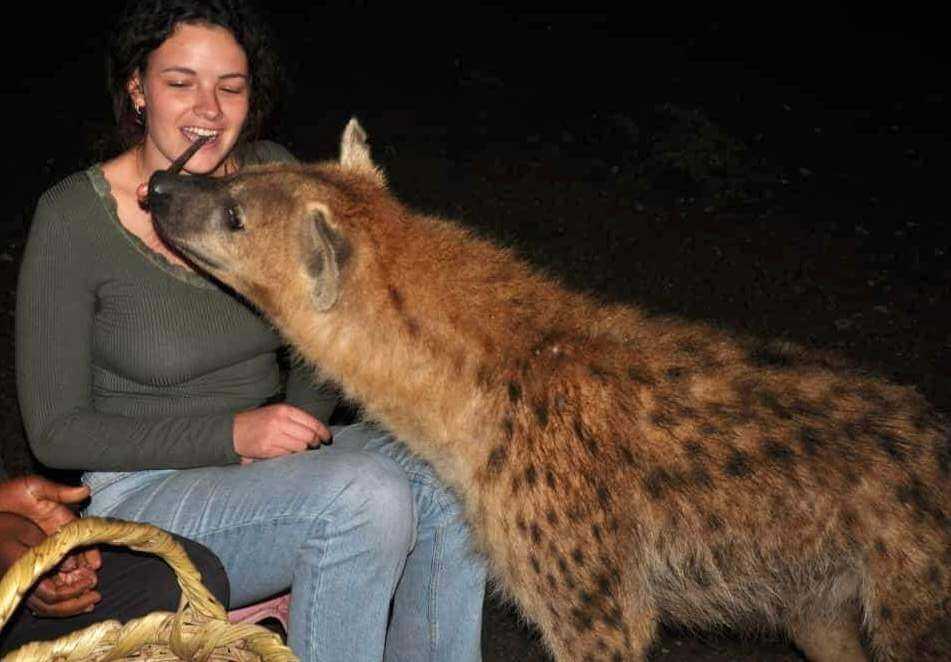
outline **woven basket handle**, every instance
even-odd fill
[[[225,609],[204,586],[199,573],[181,546],[167,533],[151,525],[93,517],[88,517],[73,521],[26,553],[9,569],[0,581],[0,627],[4,624],[33,584],[63,560],[70,551],[76,548],[102,543],[129,547],[134,550],[157,555],[171,566],[181,587],[183,604],[186,600],[196,613],[220,620],[226,619]]]
[[[73,548],[102,543],[125,546],[134,550],[157,555],[172,567],[182,590],[182,599],[177,613],[157,611],[121,624],[115,620],[104,621],[73,632],[52,641],[40,641],[26,644],[3,659],[13,662],[35,662],[39,660],[96,660],[153,659],[140,657],[145,647],[158,645],[162,650],[161,659],[181,659],[194,660],[223,659],[260,660],[264,662],[297,662],[297,658],[276,633],[252,623],[230,624],[222,606],[201,583],[200,575],[180,545],[167,533],[151,525],[90,517],[72,522],[25,554],[7,572],[0,582],[0,625],[4,624],[32,585],[61,561]]]

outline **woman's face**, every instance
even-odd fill
[[[228,29],[217,26],[194,24],[179,24],[168,39],[149,56],[145,72],[137,72],[129,82],[129,91],[134,105],[145,107],[146,131],[144,146],[144,167],[146,176],[156,169],[165,168],[195,140],[202,135],[214,136],[188,162],[186,170],[193,174],[223,174],[227,160],[241,132],[248,114],[250,87],[247,56]]]

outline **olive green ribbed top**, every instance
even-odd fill
[[[236,463],[240,459],[233,449],[232,430],[234,413],[269,402],[282,390],[276,352],[282,344],[278,335],[257,313],[204,277],[169,262],[151,250],[119,223],[115,200],[98,164],[65,179],[46,192],[38,203],[22,263],[17,293],[16,336],[17,387],[27,435],[32,451],[43,464],[56,468],[107,471],[192,467]],[[285,399],[326,421],[337,401],[332,391],[311,386],[307,368],[292,369]],[[242,156],[243,163],[294,160],[288,152],[275,143],[261,142],[247,147]]]

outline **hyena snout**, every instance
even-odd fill
[[[175,191],[188,186],[187,182],[182,181],[184,177],[167,173],[163,171],[156,171],[149,180],[147,203],[150,211],[157,221],[167,222],[168,213]]]
[[[147,202],[156,228],[163,239],[177,245],[189,238],[208,230],[204,225],[211,215],[209,213],[214,207],[216,183],[208,178],[199,176],[181,176],[159,171],[150,178]]]

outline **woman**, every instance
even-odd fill
[[[194,271],[160,241],[137,197],[153,171],[165,168],[199,136],[212,137],[185,166],[190,174],[221,176],[251,163],[292,158],[272,143],[245,144],[244,137],[255,132],[273,94],[273,59],[255,17],[238,1],[152,2],[131,6],[118,28],[111,56],[112,89],[120,127],[132,146],[114,159],[67,178],[44,195],[38,205],[20,276],[17,318],[18,387],[29,439],[36,456],[48,466],[82,469],[93,498],[88,513],[148,522],[206,545],[223,561],[232,586],[232,607],[249,604],[291,587],[290,645],[304,660],[478,660],[485,568],[471,550],[457,504],[432,476],[431,469],[386,435],[365,424],[327,430],[326,423],[336,399],[329,391],[313,388],[306,369],[292,369],[283,403],[279,401],[278,337],[254,312]]]

